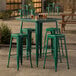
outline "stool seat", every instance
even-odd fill
[[[66,35],[62,34],[55,34],[56,37],[64,37]]]
[[[63,34],[57,34],[51,35],[53,34],[48,34],[48,37],[59,37],[60,38],[66,36]]]
[[[31,32],[36,30],[32,28],[23,28],[22,31],[25,32],[30,31]]]
[[[18,37],[21,36],[19,37],[23,36],[21,37],[27,36],[28,36],[28,35],[21,33],[15,33],[10,35],[15,38],[16,37]]]
[[[46,28],[46,31],[52,31],[58,29],[56,28]]]

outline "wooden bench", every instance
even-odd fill
[[[76,16],[76,14],[60,14],[62,17],[62,22],[58,23],[61,24],[61,32],[65,31],[65,25],[68,24],[76,24],[76,21],[69,21],[69,18],[73,16]],[[66,20],[65,19],[66,16],[68,16]]]

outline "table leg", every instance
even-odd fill
[[[42,23],[40,23],[40,27],[39,32],[40,38],[39,36],[40,40],[39,38],[40,42],[40,59],[42,55]]]
[[[20,39],[19,42],[19,46],[20,44],[19,49],[19,56],[21,64],[22,66],[23,58],[22,60],[23,56],[23,37],[18,38]]]
[[[38,61],[39,49],[39,22],[36,22],[35,24],[36,34],[35,32],[36,40],[36,65],[38,68]]]
[[[21,21],[20,29],[20,33],[22,33],[22,31],[23,21]]]

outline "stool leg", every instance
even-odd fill
[[[66,56],[67,66],[68,70],[69,68],[68,56],[66,44],[66,41],[65,36],[64,38],[65,50]]]
[[[31,39],[31,33],[33,32],[29,32],[30,37],[29,38],[29,51],[30,59],[31,69],[33,67],[32,64],[31,53],[31,43],[32,45],[31,41],[32,37]]]
[[[54,49],[53,44],[53,39],[51,39],[51,47],[52,51],[51,49],[52,53],[53,55],[53,47]],[[55,31],[51,31],[51,34],[55,34]]]
[[[45,51],[44,53],[45,47],[46,39],[47,35],[47,31],[46,30],[44,41],[43,53],[43,57],[44,55]]]
[[[54,49],[53,44],[53,39],[51,39],[51,51],[53,56],[53,47]]]
[[[58,43],[58,47],[57,45],[59,54],[60,60],[61,63],[62,61],[61,57],[60,48],[59,39],[57,39]]]
[[[31,39],[32,39],[31,35],[31,31],[28,31],[28,49],[27,54],[28,52],[28,58],[29,56],[29,50],[31,50]]]
[[[7,67],[9,67],[10,57],[11,52],[12,42],[12,36],[10,39],[10,44],[9,51],[8,62]]]
[[[54,40],[54,45],[53,43],[54,49],[54,55],[55,67],[55,72],[57,72],[57,68],[58,56],[58,50],[56,44],[57,46],[56,39],[55,37]]]
[[[28,61],[28,54],[29,44],[29,31],[26,32],[26,33],[28,36],[26,39],[26,55]]]
[[[30,36],[29,38],[30,42],[30,49],[32,49],[32,45],[31,47],[32,43],[32,32],[31,31],[29,32]]]
[[[28,61],[28,39],[26,39],[26,55]]]
[[[32,64],[31,53],[31,49],[29,52],[30,57],[30,61],[31,69],[33,67]]]
[[[20,40],[18,36],[17,39],[17,70],[19,70],[19,51],[20,53],[19,49],[20,51],[19,46],[19,42]]]
[[[45,68],[46,58],[47,52],[48,42],[48,38],[47,36],[47,40],[46,47],[45,56],[43,68]]]
[[[41,40],[39,40],[40,42],[39,41],[40,45],[40,54],[39,54],[41,59],[42,55],[42,24],[41,22],[39,26],[40,32],[39,30],[40,35],[39,33],[40,37],[39,39]]]
[[[64,56],[63,47],[62,42],[62,38],[59,40],[61,40],[61,44],[62,52],[62,56]]]
[[[20,41],[20,42],[19,46],[20,44],[19,49],[20,49],[19,52],[20,50],[19,55],[21,61],[21,65],[22,65],[23,59],[23,38],[21,37],[19,41]]]

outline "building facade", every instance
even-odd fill
[[[43,12],[44,10],[45,3],[44,2],[46,1],[47,4],[47,1],[53,1],[51,2],[55,1],[56,3],[60,3],[64,8],[64,10],[70,10],[74,9],[75,11],[76,7],[76,0],[36,0],[32,0],[34,4],[35,10],[35,12]],[[18,14],[18,9],[21,9],[21,5],[27,3],[25,2],[29,0],[0,0],[0,11],[3,10],[9,10],[13,11],[12,16],[16,16],[20,14]]]
[[[0,0],[0,11],[3,10],[7,9],[6,8],[6,0]]]
[[[13,14],[11,15],[16,16],[19,14],[17,13],[20,8],[21,10],[21,5],[23,4],[27,4],[25,3],[29,0],[6,0],[6,10],[12,10],[13,12]],[[32,0],[32,1],[34,4],[35,12],[42,12],[42,0]]]

